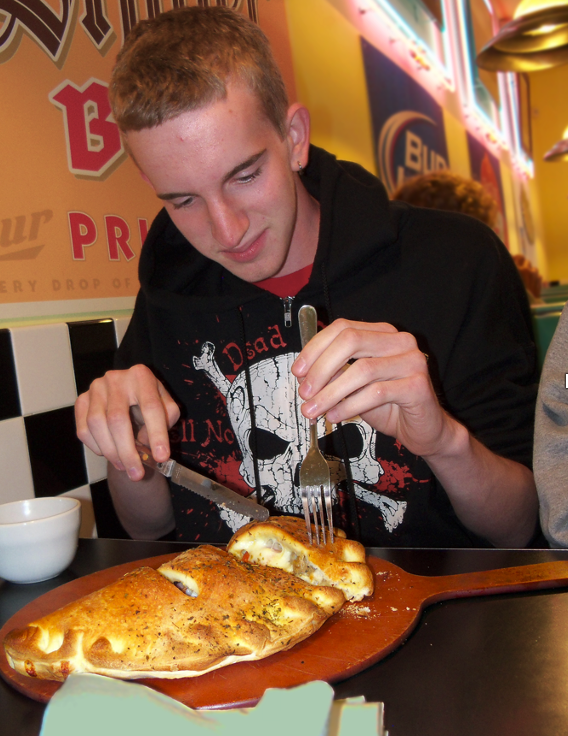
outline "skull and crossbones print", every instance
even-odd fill
[[[253,363],[249,366],[250,388],[244,368],[237,374],[232,382],[223,374],[215,358],[215,346],[210,342],[204,342],[200,355],[193,358],[194,368],[205,373],[226,400],[227,410],[242,456],[240,472],[244,480],[251,488],[255,487],[255,457],[252,449],[256,443],[256,464],[264,498],[284,513],[299,515],[302,509],[298,486],[299,466],[308,449],[309,439],[308,420],[301,414],[296,381],[290,370],[297,354],[285,353]],[[377,508],[383,519],[386,529],[391,532],[402,522],[407,504],[368,488],[377,483],[384,471],[376,456],[376,432],[360,418],[356,417],[344,423],[351,433],[358,432],[357,449],[349,460],[357,498]],[[330,468],[333,497],[336,501],[339,483],[346,478],[342,459],[323,451]],[[227,509],[220,508],[221,517],[233,531],[248,522],[248,518]],[[333,426],[321,416],[317,424],[320,443],[335,430]],[[251,393],[254,406],[255,439],[252,438],[253,425],[250,408],[248,388]]]

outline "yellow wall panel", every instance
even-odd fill
[[[509,249],[512,255],[523,252],[518,233],[516,212],[515,197],[512,174],[510,168],[500,161],[500,170],[508,234],[509,244]]]
[[[357,162],[376,174],[376,168],[373,151],[373,137],[364,70],[358,34],[326,0],[286,0],[288,26],[293,57],[297,99],[308,107],[312,118],[312,142],[332,152],[340,158]]]
[[[564,130],[568,124],[568,96],[566,92],[568,84],[568,66],[565,65],[543,71],[530,73],[530,82],[533,143],[533,152],[535,167],[535,179],[530,189],[533,208],[537,213],[538,230],[543,235],[543,247],[546,252],[548,279],[568,281],[568,164],[564,162],[544,162],[543,156],[563,135]]]
[[[533,258],[531,259],[538,267],[544,279],[549,280],[553,279],[566,280],[568,277],[568,262],[565,269],[561,268],[558,276],[551,274],[550,259],[550,253],[546,245],[546,230],[543,225],[544,210],[543,205],[541,185],[535,178],[527,181],[525,185],[525,189],[528,193],[529,205],[533,223],[533,229],[534,233],[532,247]],[[561,228],[561,232],[566,233],[565,224],[557,222],[557,226]],[[564,216],[564,223],[567,221]],[[560,275],[564,272],[564,276]]]
[[[442,108],[448,153],[448,162],[450,170],[454,173],[469,178],[471,175],[470,160],[466,132],[462,123],[444,108]]]

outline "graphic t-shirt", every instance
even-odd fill
[[[308,284],[313,268],[313,263],[288,275],[280,277],[273,277],[256,283],[257,286],[266,290],[282,298],[296,296],[301,289]]]

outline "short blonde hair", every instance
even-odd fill
[[[227,8],[192,6],[163,13],[153,19],[141,21],[129,33],[118,56],[111,80],[109,95],[115,120],[122,132],[154,127],[187,111],[199,108],[225,97],[227,82],[242,81],[256,96],[265,115],[284,138],[288,100],[282,76],[275,61],[267,38],[258,26],[240,14]]]

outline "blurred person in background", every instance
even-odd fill
[[[498,213],[498,208],[496,202],[481,184],[473,179],[464,177],[443,169],[414,177],[403,183],[392,195],[392,199],[406,202],[415,206],[457,212],[472,216],[495,230]],[[526,289],[530,303],[542,303],[540,297],[543,280],[537,268],[522,254],[512,256]]]

